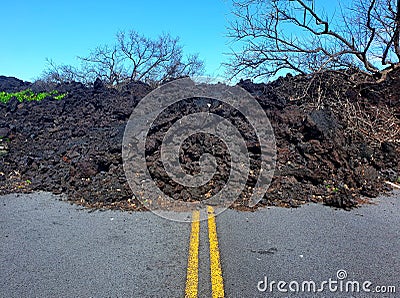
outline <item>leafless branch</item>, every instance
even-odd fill
[[[283,70],[302,74],[331,69],[351,68],[356,67],[375,77],[381,78],[383,74],[396,68],[400,61],[400,0],[355,0],[350,7],[341,7],[340,15],[330,20],[323,14],[323,10],[315,5],[314,0],[234,0],[234,19],[229,26],[229,36],[238,44],[242,45],[242,49],[232,51],[230,62],[226,63],[231,78],[241,75],[256,77],[262,76],[267,77],[272,76]]]

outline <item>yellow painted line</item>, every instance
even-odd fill
[[[214,298],[224,298],[224,287],[223,282],[222,271],[220,261],[220,256],[219,252],[216,225],[214,210],[212,206],[207,206],[208,218],[208,231],[210,251],[210,266],[211,274],[212,296]]]
[[[187,272],[185,295],[186,298],[197,298],[198,294],[198,266],[199,242],[200,220],[200,211],[193,211],[192,216],[192,222],[190,239]]]

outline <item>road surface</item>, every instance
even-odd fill
[[[216,217],[216,239],[212,239],[210,221],[201,221],[196,230],[190,222],[192,214],[187,214],[188,223],[178,223],[157,216],[150,212],[89,211],[62,201],[63,198],[46,193],[26,194],[0,196],[0,297],[184,297],[191,275],[196,277],[196,296],[210,298],[215,290],[210,269],[210,258],[215,258],[215,249],[210,251],[210,243],[216,243],[222,277],[220,287],[226,297],[394,297],[400,294],[400,192],[391,197],[380,197],[375,204],[349,211],[337,210],[325,206],[313,204],[294,209],[268,208],[253,212],[226,211]],[[198,255],[189,260],[190,248],[197,248]],[[190,275],[187,267],[196,268]],[[380,290],[397,293],[375,293]],[[358,293],[354,292],[357,285],[361,287]]]

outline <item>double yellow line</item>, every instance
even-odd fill
[[[213,207],[207,205],[208,219],[208,231],[210,255],[210,269],[212,292],[212,298],[224,298],[224,290],[222,273],[216,227],[215,215]],[[185,296],[187,298],[198,298],[198,266],[199,262],[198,258],[199,252],[199,243],[200,221],[200,211],[193,211],[189,250]]]

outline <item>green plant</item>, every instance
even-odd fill
[[[335,193],[339,191],[338,187],[330,186],[332,185],[328,184],[325,186],[327,190]]]
[[[31,89],[27,89],[25,90],[13,93],[9,93],[4,91],[0,92],[0,102],[5,103],[6,103],[12,99],[12,98],[16,98],[19,102],[28,101],[40,101],[47,97],[51,97],[57,100],[60,100],[64,98],[67,94],[68,93],[61,94],[56,90],[54,90],[50,92],[46,92],[34,93]]]

